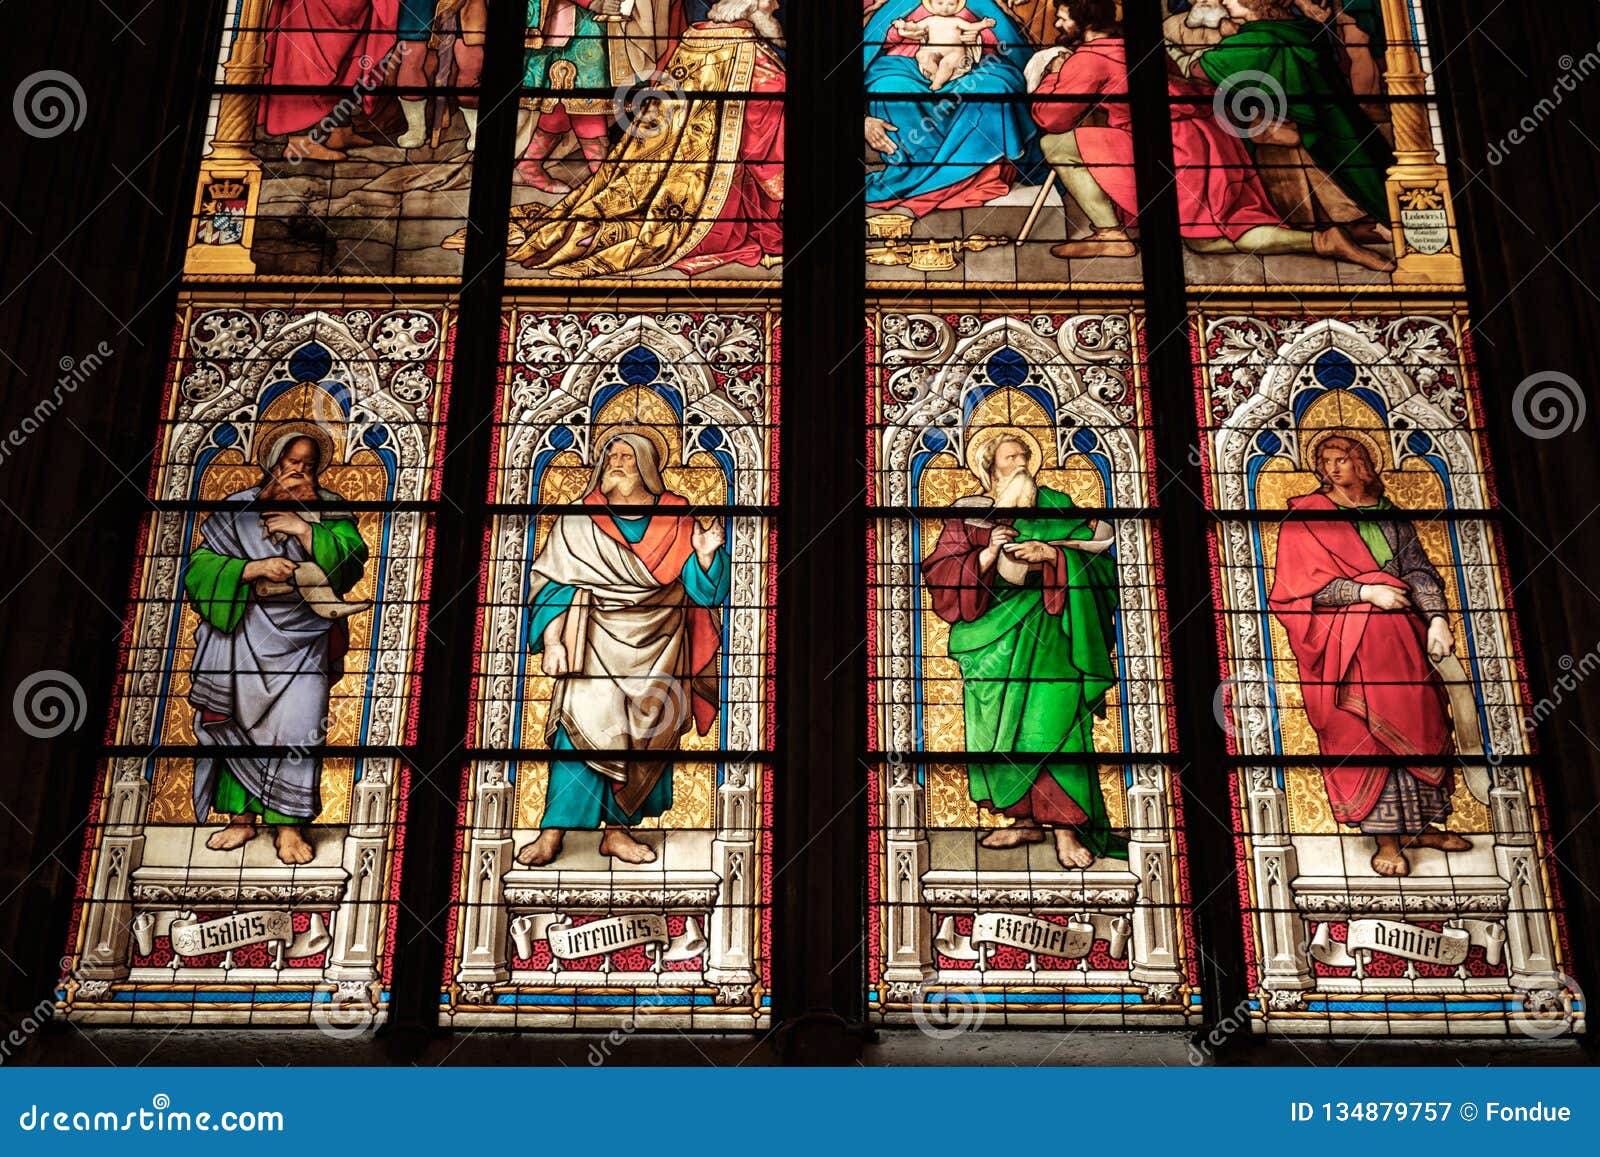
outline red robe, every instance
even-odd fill
[[[784,196],[784,111],[781,97],[785,90],[784,64],[763,45],[758,51],[751,91],[772,98],[743,101],[744,126],[739,151],[739,164],[732,175],[732,186],[716,223],[690,254],[674,263],[675,268],[690,276],[727,263],[758,266],[763,256],[783,254],[782,204]]]
[[[1373,810],[1389,777],[1390,766],[1358,766],[1361,756],[1416,758],[1407,770],[1429,785],[1442,786],[1450,772],[1453,738],[1445,691],[1426,653],[1426,628],[1415,610],[1385,612],[1363,602],[1345,606],[1318,606],[1315,596],[1337,578],[1409,591],[1409,583],[1382,570],[1350,520],[1285,522],[1279,536],[1275,582],[1268,603],[1284,627],[1298,665],[1306,710],[1324,756],[1347,757],[1353,765],[1322,770],[1335,817],[1341,823],[1357,824]],[[1323,493],[1290,499],[1291,511],[1332,511],[1340,509]]]
[[[610,508],[598,487],[584,496],[584,504],[603,508],[590,516],[600,530],[632,552],[658,582],[664,585],[677,581],[693,552],[694,519],[686,516],[651,516],[644,535],[638,543],[630,543],[611,517],[613,513],[628,516],[635,507]],[[694,720],[699,733],[706,734],[714,723],[720,704],[707,681],[715,678],[720,636],[715,618],[709,609],[692,603],[686,607]],[[689,505],[684,497],[669,491],[660,494],[654,507],[637,507],[639,514],[653,514],[663,507],[683,507]]]
[[[358,84],[369,89],[384,80],[383,60],[395,45],[399,0],[282,0],[274,9],[266,40],[267,70],[264,83],[274,86],[317,86],[331,91],[315,93],[270,93],[262,98],[262,118],[269,135],[304,134],[333,112]]]
[[[1253,160],[1243,142],[1215,120],[1210,88],[1169,75],[1174,158],[1182,237],[1197,239],[1226,238],[1232,242],[1256,226],[1283,224],[1268,199]],[[1032,119],[1048,134],[1073,132],[1088,169],[1130,225],[1135,221],[1138,207],[1124,40],[1107,36],[1079,46],[1067,58],[1060,71],[1044,77],[1034,96],[1047,98],[1059,93],[1083,99],[1034,101]],[[1103,110],[1108,121],[1104,127],[1080,124],[1095,109]]]

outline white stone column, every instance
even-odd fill
[[[392,760],[367,760],[354,790],[350,822],[343,848],[342,866],[346,875],[345,893],[335,916],[332,948],[325,977],[344,984],[369,983],[378,978],[381,960],[385,911],[386,860],[391,798],[396,769]]]
[[[1494,852],[1497,871],[1507,882],[1506,928],[1510,986],[1517,989],[1548,989],[1561,987],[1556,947],[1551,931],[1548,894],[1539,863],[1524,773],[1520,768],[1495,767],[1492,774],[1490,797],[1491,824],[1495,841]]]
[[[510,980],[507,953],[509,915],[505,901],[504,878],[513,857],[512,814],[515,786],[507,778],[504,762],[487,762],[477,766],[473,799],[472,828],[468,836],[460,918],[461,966],[456,977],[459,984],[484,989]]]
[[[1132,915],[1133,930],[1129,960],[1131,980],[1148,985],[1180,984],[1183,980],[1178,951],[1179,927],[1176,895],[1172,887],[1171,826],[1168,804],[1170,785],[1165,769],[1145,766],[1132,768],[1133,782],[1127,793],[1129,828],[1129,863],[1140,879]]]
[[[747,1005],[759,976],[753,955],[758,917],[757,867],[759,862],[757,848],[761,770],[753,765],[727,764],[716,796],[716,835],[711,844],[711,867],[720,880],[718,899],[709,916],[705,981],[718,987],[717,1004]]]
[[[901,759],[891,760],[886,769],[885,857],[883,883],[884,999],[898,1002],[918,999],[923,985],[936,974],[932,946],[932,915],[923,901],[921,881],[931,864],[931,846],[925,826],[925,789],[918,779],[916,766]]]
[[[81,955],[76,970],[77,980],[100,987],[130,975],[129,940],[132,917],[132,878],[142,863],[145,844],[144,826],[151,788],[140,759],[119,759],[114,761],[107,809],[83,923]]]
[[[1256,909],[1254,922],[1261,940],[1260,969],[1262,986],[1275,992],[1301,992],[1314,988],[1315,978],[1308,950],[1305,923],[1294,900],[1291,883],[1299,874],[1297,854],[1289,831],[1286,798],[1273,768],[1253,768],[1241,773],[1247,778],[1246,799],[1254,876],[1252,899]]]

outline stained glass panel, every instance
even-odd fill
[[[229,0],[189,239],[186,273],[210,277],[286,276],[379,279],[458,276],[460,269],[458,232],[465,226],[472,175],[490,0],[419,0],[375,4],[368,0]]]
[[[782,259],[782,209],[786,173],[783,134],[786,66],[781,7],[775,0],[732,0],[713,4],[649,0],[578,4],[530,0],[509,237],[507,277],[584,283],[774,281]]]
[[[767,512],[775,500],[778,335],[775,312],[708,301],[681,313],[632,313],[571,303],[566,313],[532,301],[509,308],[490,497],[497,507],[486,540],[471,745],[484,756],[467,767],[454,939],[444,1013],[453,1023],[559,1027],[628,1024],[637,1011],[672,1027],[751,1028],[767,1017],[766,850],[770,769],[750,757],[771,750],[776,528]],[[567,952],[573,937],[612,945],[620,955]]]
[[[102,763],[62,996],[67,1015],[86,1022],[181,1021],[372,1024],[383,1018],[390,966],[388,945],[408,770],[395,753],[413,740],[419,646],[453,317],[447,304],[339,299],[270,302],[187,298],[181,309],[121,663],[107,759]]]
[[[1188,281],[1199,287],[1244,287],[1425,285],[1459,290],[1464,280],[1439,118],[1432,97],[1431,66],[1419,0],[1229,0],[1166,6],[1165,35],[1177,197]]]
[[[865,78],[866,254],[868,284],[941,288],[1071,285],[1136,288],[1142,280],[1134,219],[1137,209],[1125,55],[1112,7],[1084,44],[1084,30],[1050,0],[889,1],[866,7],[863,45]]]
[[[996,1024],[1183,1023],[1198,1011],[1175,777],[1167,763],[1171,724],[1161,576],[1140,310],[1107,302],[1092,309],[1058,299],[1034,314],[913,306],[882,307],[869,317],[871,499],[882,516],[870,523],[869,678],[873,743],[888,759],[871,781],[873,842],[870,985],[876,1015],[961,1030],[993,1017]]]
[[[1212,548],[1225,672],[1213,702],[1231,752],[1244,764],[1234,774],[1257,1028],[1277,1032],[1510,1033],[1564,992],[1566,956],[1537,775],[1512,763],[1528,758],[1530,727],[1515,621],[1462,314],[1385,314],[1374,309],[1348,315],[1199,315],[1194,324],[1209,499],[1218,514]],[[1568,995],[1553,1032],[1581,1027],[1582,1008]]]

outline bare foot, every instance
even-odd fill
[[[1395,262],[1357,244],[1342,228],[1333,227],[1314,234],[1314,245],[1317,255],[1350,262],[1377,272],[1392,272],[1396,267]]]
[[[206,846],[211,850],[228,851],[241,847],[257,834],[255,816],[237,816],[225,827],[212,834],[207,840]]]
[[[1074,831],[1065,827],[1057,827],[1054,832],[1057,858],[1064,868],[1087,869],[1093,864],[1095,857],[1081,842]]]
[[[546,865],[554,861],[561,852],[564,835],[563,829],[543,829],[535,840],[520,850],[516,858],[521,865],[534,867]]]
[[[1342,226],[1352,239],[1357,243],[1364,246],[1376,246],[1392,244],[1393,236],[1391,229],[1376,222],[1366,221],[1347,222]]]
[[[314,857],[314,848],[304,837],[299,826],[283,825],[276,828],[275,841],[278,858],[285,864],[294,865],[310,863]]]
[[[347,154],[320,143],[308,135],[297,135],[290,138],[285,150],[285,156],[292,159],[331,161],[339,161],[347,159]]]
[[[1429,828],[1413,838],[1411,842],[1415,845],[1450,852],[1468,851],[1472,846],[1469,840],[1457,834]]]
[[[1403,877],[1409,875],[1411,865],[1400,849],[1398,841],[1394,836],[1377,837],[1377,850],[1372,857],[1371,864],[1375,872],[1382,876],[1393,877]]]
[[[624,827],[608,827],[602,836],[598,851],[603,855],[618,859],[626,863],[641,864],[653,862],[657,857],[655,852],[647,845],[635,839]]]
[[[1033,819],[1020,819],[1011,827],[992,829],[980,842],[981,846],[993,849],[1008,849],[1041,842],[1045,839],[1045,833]]]

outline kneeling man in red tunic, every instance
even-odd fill
[[[1292,512],[1345,512],[1348,518],[1289,520],[1279,537],[1275,583],[1268,603],[1284,627],[1299,668],[1306,710],[1323,754],[1346,762],[1322,771],[1336,820],[1375,838],[1372,866],[1382,876],[1406,876],[1412,868],[1405,852],[1414,846],[1461,852],[1472,846],[1464,837],[1442,830],[1452,808],[1454,741],[1446,691],[1433,666],[1454,652],[1442,581],[1411,522],[1394,518],[1371,451],[1362,437],[1347,431],[1324,434],[1309,455],[1322,488],[1289,501]],[[1383,761],[1363,766],[1364,757]]]

